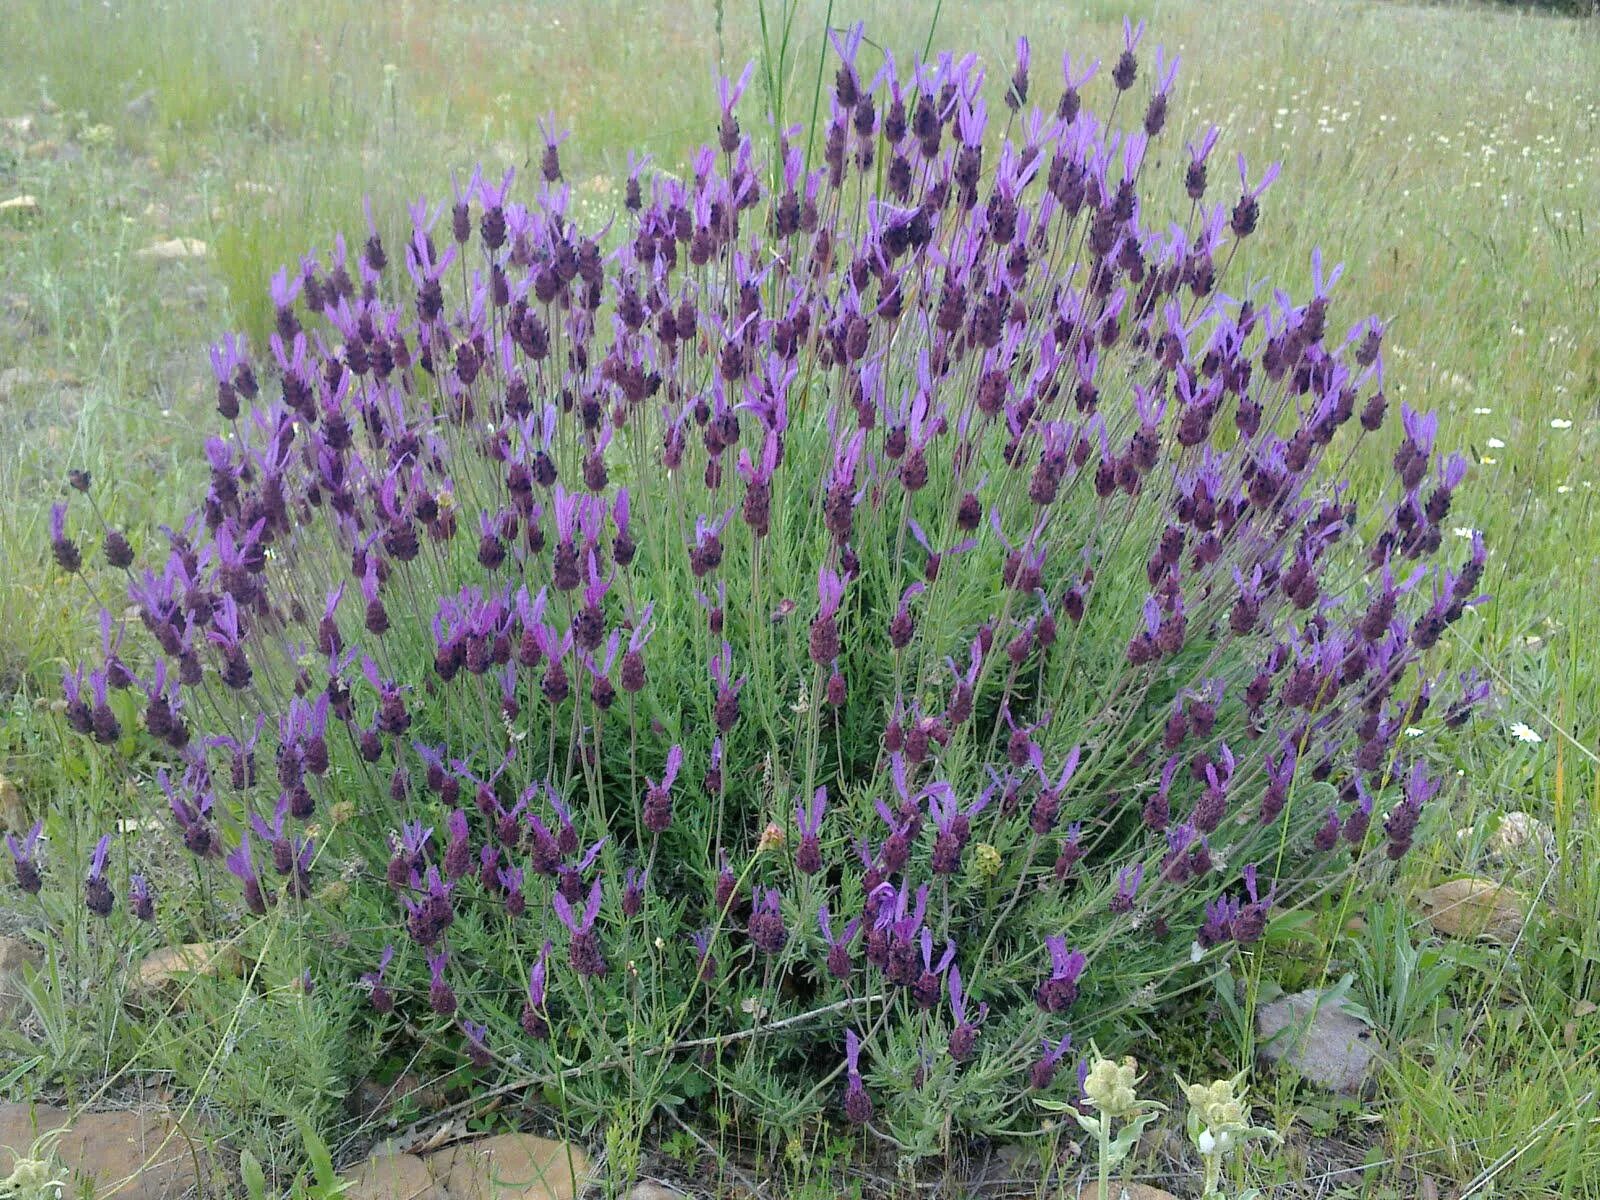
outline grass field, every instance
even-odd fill
[[[1281,0],[1136,0],[1128,8],[1183,59],[1173,118],[1186,132],[1210,119],[1223,127],[1223,145],[1284,166],[1244,270],[1304,288],[1313,246],[1346,265],[1341,312],[1387,314],[1390,397],[1440,412],[1440,441],[1475,463],[1451,516],[1463,539],[1482,529],[1490,547],[1486,603],[1455,627],[1445,653],[1494,680],[1494,702],[1464,734],[1430,733],[1459,772],[1451,825],[1406,863],[1410,892],[1465,873],[1505,880],[1527,900],[1531,918],[1509,945],[1439,941],[1406,894],[1313,962],[1268,964],[1288,991],[1357,970],[1356,994],[1379,1025],[1386,1056],[1375,1097],[1337,1102],[1262,1076],[1258,1117],[1291,1135],[1285,1149],[1256,1159],[1251,1173],[1270,1195],[1600,1197],[1600,447],[1600,25],[1491,8]],[[538,161],[538,118],[551,111],[573,134],[564,151],[581,218],[598,224],[616,208],[630,148],[677,166],[715,129],[714,71],[760,51],[754,4],[356,0],[10,0],[0,40],[0,769],[32,811],[56,805],[95,828],[149,779],[110,777],[66,748],[54,709],[62,666],[98,638],[86,597],[50,564],[45,518],[70,466],[93,471],[109,516],[141,544],[203,488],[202,439],[214,419],[205,347],[226,329],[265,330],[271,272],[361,224],[363,195],[395,211],[415,196],[448,194],[450,174]],[[974,49],[1003,73],[1016,35],[1029,34],[1044,79],[1060,51],[1109,57],[1120,40],[1123,5],[951,2],[938,13],[934,45]],[[93,1096],[118,1038],[114,1004],[57,1015],[31,1074],[7,1074],[11,1032],[0,1027],[0,1081],[14,1095]],[[870,36],[909,54],[928,40],[931,4],[834,4],[834,23],[866,18]],[[1204,1011],[1144,1057],[1181,1066],[1251,1051],[1221,1042]],[[827,9],[804,6],[785,119],[806,117]],[[1550,832],[1508,846],[1500,817],[1526,812]],[[178,237],[205,243],[204,253],[168,259],[146,249]],[[1371,454],[1352,477],[1375,492],[1388,464]],[[181,1088],[183,1067],[151,1070]],[[1163,1172],[1159,1147],[1143,1169]]]

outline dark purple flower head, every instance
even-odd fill
[[[822,821],[827,805],[827,787],[818,787],[809,803],[797,804],[795,811],[795,823],[800,836],[795,855],[796,866],[803,874],[814,875],[821,871],[823,866],[820,847],[820,836]]]
[[[367,989],[373,1009],[381,1015],[392,1011],[394,1002],[392,995],[385,986],[385,974],[395,954],[395,949],[392,943],[384,946],[376,971],[364,973],[359,980]]]
[[[44,822],[40,817],[19,843],[12,833],[5,836],[5,844],[13,860],[16,879],[19,889],[28,894],[37,894],[42,886],[42,879],[38,869],[37,853]]]
[[[598,977],[606,974],[608,967],[601,953],[595,925],[600,908],[602,895],[601,881],[597,878],[592,883],[581,915],[574,913],[566,897],[558,891],[552,898],[552,905],[558,918],[570,933],[569,958],[572,967],[581,976]]]
[[[225,865],[230,874],[240,881],[244,889],[246,905],[250,912],[259,916],[265,914],[271,899],[263,888],[256,870],[248,831],[244,831],[236,848],[225,857]]]
[[[105,878],[105,870],[110,844],[110,834],[103,835],[98,841],[92,855],[90,867],[85,880],[85,905],[91,913],[101,917],[108,917],[114,906],[114,899],[109,883]]]
[[[1051,975],[1036,989],[1036,999],[1039,1006],[1045,1013],[1058,1013],[1066,1010],[1077,997],[1079,980],[1087,964],[1087,958],[1082,952],[1068,949],[1065,936],[1051,936],[1044,939],[1051,962]]]
[[[853,965],[849,948],[861,926],[862,918],[858,916],[850,918],[836,938],[832,928],[828,905],[824,901],[819,908],[818,921],[827,948],[826,963],[829,974],[839,981],[847,980],[852,973]]]
[[[1047,1037],[1042,1040],[1042,1056],[1031,1066],[1029,1079],[1030,1087],[1036,1090],[1047,1090],[1053,1081],[1056,1069],[1060,1061],[1071,1048],[1071,1036],[1068,1032],[1059,1041],[1053,1042]]]
[[[548,1037],[549,1029],[546,1013],[547,999],[546,995],[548,962],[552,949],[551,941],[545,940],[530,970],[526,994],[526,1001],[521,1020],[523,1030],[531,1037],[541,1040]]]
[[[66,503],[53,504],[49,513],[49,533],[53,555],[58,565],[66,572],[75,573],[81,565],[81,554],[76,544],[66,535],[65,524]]]
[[[1144,873],[1144,863],[1138,862],[1121,869],[1118,874],[1116,891],[1109,904],[1111,913],[1126,913],[1132,910],[1134,901]]]
[[[769,955],[776,955],[782,950],[788,939],[788,934],[781,911],[781,897],[775,889],[767,888],[755,897],[747,924],[747,931],[752,943],[760,950]]]
[[[854,1124],[864,1124],[871,1120],[873,1112],[872,1101],[865,1088],[859,1065],[861,1042],[859,1035],[852,1028],[845,1033],[846,1043],[847,1084],[843,1104],[847,1116]]]
[[[978,1027],[987,1016],[989,1006],[985,1003],[980,1004],[969,1022],[961,974],[958,966],[951,965],[948,975],[948,989],[954,1026],[949,1038],[948,1047],[952,1059],[958,1062],[964,1062],[970,1059],[975,1050],[979,1031]]]
[[[444,976],[449,960],[449,951],[441,949],[437,954],[431,954],[426,957],[430,975],[429,1002],[432,1011],[441,1016],[451,1016],[457,1011],[457,1000],[453,989]]]
[[[671,789],[682,764],[683,752],[680,744],[674,744],[668,751],[659,783],[646,775],[647,790],[644,802],[642,819],[645,827],[653,833],[664,833],[670,826],[672,815],[672,804]]]
[[[129,909],[137,919],[146,922],[153,921],[155,913],[153,896],[147,881],[143,875],[135,874],[130,879],[128,894],[128,903]]]

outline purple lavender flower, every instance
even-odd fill
[[[22,892],[32,895],[38,894],[42,886],[42,879],[38,869],[37,852],[43,829],[43,819],[39,818],[19,843],[13,835],[6,834],[5,844],[12,857],[17,885]]]
[[[76,573],[81,565],[81,554],[76,544],[66,535],[65,526],[66,503],[57,503],[51,507],[49,515],[49,531],[52,553],[56,562],[61,569],[70,573]]]
[[[530,1037],[540,1041],[549,1037],[549,1027],[546,1011],[546,982],[549,958],[552,948],[551,941],[545,940],[530,970],[525,1003],[521,1018],[522,1029]]]
[[[155,913],[153,895],[144,876],[135,873],[130,880],[128,894],[128,906],[136,919],[147,922],[153,921]]]
[[[1071,1047],[1071,1036],[1068,1032],[1056,1043],[1047,1038],[1042,1039],[1042,1054],[1030,1069],[1029,1084],[1032,1089],[1042,1091],[1048,1089],[1052,1084],[1058,1064]]]
[[[457,999],[452,987],[445,978],[445,970],[449,961],[449,950],[441,950],[436,954],[426,956],[430,975],[429,1004],[432,1011],[438,1015],[447,1017],[453,1015],[457,1009]]]
[[[979,1004],[973,1020],[969,1022],[959,966],[951,965],[948,976],[948,988],[952,1015],[955,1023],[948,1040],[948,1049],[952,1059],[959,1063],[968,1061],[974,1052],[979,1034],[978,1027],[987,1016],[989,1006],[985,1003]]]
[[[1109,904],[1109,910],[1114,914],[1131,913],[1136,895],[1144,874],[1144,863],[1138,862],[1121,869],[1118,874],[1116,891]]]
[[[865,1124],[872,1119],[873,1104],[864,1084],[859,1067],[861,1042],[858,1034],[852,1029],[846,1031],[846,1049],[847,1083],[843,1104],[846,1115],[855,1124]]]
[[[774,889],[768,888],[756,896],[747,923],[747,931],[751,941],[758,949],[769,955],[776,955],[781,952],[788,939],[788,933],[782,916],[780,894]]]
[[[859,916],[849,919],[837,937],[833,933],[828,905],[825,901],[819,908],[818,921],[827,949],[826,964],[829,974],[841,982],[846,981],[853,971],[850,947],[863,921]]]
[[[805,875],[814,875],[824,869],[820,846],[820,834],[823,817],[827,806],[827,787],[818,787],[808,804],[797,804],[795,811],[795,823],[800,836],[795,853],[795,867]]]
[[[552,905],[558,918],[570,933],[569,950],[569,963],[580,976],[601,977],[607,973],[608,967],[602,955],[595,926],[601,903],[601,882],[597,878],[591,885],[581,916],[575,915],[566,897],[558,892],[552,898]]]
[[[250,912],[258,916],[265,915],[272,898],[263,889],[255,867],[248,830],[240,834],[240,844],[225,857],[226,869],[243,885],[246,905]]]
[[[385,945],[376,970],[365,973],[360,977],[360,981],[367,990],[372,1008],[378,1015],[386,1014],[393,1011],[394,999],[385,984],[385,974],[395,954],[394,945]]]
[[[1058,1013],[1066,1010],[1077,999],[1079,979],[1087,965],[1087,957],[1078,950],[1068,950],[1065,936],[1049,936],[1044,940],[1051,962],[1051,974],[1036,990],[1036,1000],[1040,1009],[1047,1013]]]
[[[103,918],[109,916],[114,906],[114,898],[109,883],[105,878],[105,869],[110,843],[110,835],[103,835],[97,842],[85,882],[85,906],[91,913]]]
[[[656,834],[664,833],[670,826],[672,815],[671,789],[682,764],[683,753],[681,745],[675,743],[668,751],[660,783],[646,776],[647,790],[643,808],[643,822],[646,828]]]
[[[467,1056],[472,1065],[480,1069],[486,1069],[494,1063],[494,1057],[487,1045],[488,1031],[485,1025],[464,1019],[461,1023]]]

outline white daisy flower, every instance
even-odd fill
[[[1510,733],[1518,740],[1528,744],[1542,743],[1543,739],[1541,735],[1526,724],[1519,721],[1513,723],[1510,727]]]

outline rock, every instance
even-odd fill
[[[685,1194],[657,1181],[651,1180],[641,1180],[629,1191],[627,1200],[686,1200]]]
[[[193,975],[212,977],[240,974],[242,968],[242,956],[236,947],[223,943],[192,943],[153,951],[140,963],[130,991],[133,997],[155,995]]]
[[[512,1133],[458,1143],[424,1156],[408,1153],[375,1154],[346,1177],[351,1186],[343,1195],[358,1200],[573,1200],[590,1180],[590,1162],[582,1148],[528,1134]],[[678,1194],[662,1188],[662,1196],[682,1200]]]
[[[30,941],[14,937],[0,936],[0,971],[18,971],[24,965],[37,965],[42,962],[42,954],[38,946]]]
[[[53,1154],[83,1187],[82,1193],[69,1188],[71,1194],[91,1194],[98,1200],[164,1200],[198,1190],[204,1182],[204,1154],[193,1141],[192,1135],[167,1114],[132,1110],[80,1114],[74,1122],[64,1109],[22,1104],[0,1104],[0,1179],[13,1171],[17,1150],[25,1155],[42,1133],[70,1126],[53,1143]]]
[[[434,1111],[444,1106],[445,1101],[441,1092],[428,1086],[418,1074],[406,1072],[388,1084],[369,1077],[359,1082],[350,1097],[350,1105],[356,1113],[366,1119],[381,1118],[403,1102],[411,1101],[424,1112]]]
[[[1179,1200],[1173,1194],[1153,1186],[1139,1183],[1118,1184],[1113,1183],[1108,1186],[1108,1200]],[[1076,1194],[1077,1200],[1100,1200],[1101,1190],[1098,1181],[1090,1181],[1083,1184]]]
[[[346,1176],[351,1185],[342,1195],[349,1200],[439,1200],[440,1194],[432,1175],[422,1159],[413,1154],[386,1154],[369,1158]]]
[[[135,252],[135,257],[142,259],[162,262],[205,257],[208,251],[206,243],[198,239],[181,237],[151,243]]]
[[[1357,1093],[1368,1076],[1374,1059],[1368,1027],[1332,1002],[1319,1002],[1322,993],[1313,988],[1278,999],[1257,1010],[1256,1029],[1262,1055],[1274,1064],[1285,1061],[1309,1082],[1330,1092]]]
[[[31,824],[20,791],[10,779],[0,775],[0,832],[26,833]],[[4,377],[19,369],[12,368],[5,372],[0,372],[0,398],[9,393]]]
[[[22,992],[23,972],[24,966],[35,966],[43,960],[39,949],[34,943],[16,938],[0,936],[0,1029],[7,1028],[16,1013],[24,1011],[26,1002]]]
[[[154,114],[156,103],[156,93],[154,89],[148,89],[125,104],[124,109],[125,115],[136,120],[146,120]]]
[[[30,194],[23,194],[0,201],[0,215],[10,218],[30,218],[39,215],[40,206],[36,197]]]
[[[1513,941],[1521,932],[1527,918],[1523,899],[1510,888],[1489,879],[1469,877],[1440,884],[1421,893],[1419,898],[1434,929],[1444,935],[1464,938],[1489,937],[1504,941]]]
[[[589,1180],[590,1167],[586,1153],[579,1147],[531,1135],[515,1133],[483,1138],[441,1149],[425,1160],[436,1181],[442,1184],[451,1200],[573,1200]]]
[[[0,400],[8,400],[22,394],[53,388],[63,391],[79,389],[82,382],[77,376],[50,368],[38,369],[23,367],[10,367],[0,371]]]
[[[1547,853],[1553,850],[1554,843],[1553,834],[1546,824],[1525,811],[1514,810],[1503,814],[1488,841],[1488,849],[1494,854],[1503,855],[1532,843],[1536,844]]]

